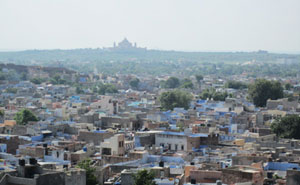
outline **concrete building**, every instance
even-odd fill
[[[80,131],[77,139],[80,141],[84,141],[88,143],[94,143],[95,145],[99,145],[100,143],[104,141],[104,139],[108,138],[114,135],[113,134],[113,133],[105,131]]]
[[[202,143],[201,140],[203,138],[208,138],[208,135],[206,134],[186,134],[183,132],[172,132],[166,131],[164,132],[156,133],[155,142],[156,147],[162,146],[164,148],[173,151],[191,151],[194,149],[199,148]]]
[[[25,159],[19,160],[19,165],[17,166],[17,170],[4,171],[0,173],[0,185],[54,185],[52,184],[59,185],[86,185],[86,175],[85,170],[77,169],[67,170],[63,170],[59,171],[46,169],[41,167],[37,164],[37,160],[34,158],[29,158],[29,164],[26,164]]]
[[[102,155],[106,155],[123,156],[125,153],[125,138],[124,134],[117,134],[109,138],[104,140],[105,141],[100,144],[100,152]]]
[[[263,171],[262,169],[252,168],[248,166],[246,167],[233,167],[225,169],[222,169],[222,179],[221,177],[222,182],[226,183],[226,184],[245,183],[250,182],[254,185],[263,185],[264,177]]]
[[[109,115],[113,115],[118,113],[119,109],[118,101],[113,99],[113,97],[111,96],[100,96],[100,100],[99,100],[96,102],[95,102],[90,105],[91,109],[95,109],[103,111]]]
[[[300,170],[296,170],[296,169],[294,170],[287,170],[286,181],[287,179],[287,185],[299,185],[300,183]]]
[[[201,170],[192,169],[189,173],[189,178],[186,180],[190,182],[203,183],[212,183],[216,182],[216,181],[221,179],[222,175],[222,172],[220,171],[211,170],[207,171],[205,170]]]

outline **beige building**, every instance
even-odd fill
[[[104,140],[105,141],[100,144],[100,151],[102,155],[108,155],[119,156],[123,156],[125,153],[125,147],[124,142],[125,144],[125,138],[124,134],[117,134],[109,138]]]

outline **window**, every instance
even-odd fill
[[[168,144],[168,147],[170,151],[171,149],[171,144]]]
[[[184,150],[184,145],[181,145],[181,150]]]
[[[175,151],[179,150],[178,149],[178,145],[176,143],[175,145]]]
[[[102,155],[111,155],[111,148],[103,148],[102,151]]]

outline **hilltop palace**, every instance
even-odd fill
[[[114,42],[113,47],[105,48],[106,49],[113,51],[145,51],[147,50],[146,46],[145,48],[139,47],[138,48],[136,43],[134,43],[134,44],[128,41],[127,38],[124,38],[122,41],[117,44],[115,43],[117,42]]]

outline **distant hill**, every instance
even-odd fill
[[[46,73],[47,73],[51,76],[55,74],[63,74],[61,73],[68,74],[72,74],[77,73],[74,71],[66,68],[58,67],[50,67],[36,66],[32,66],[18,65],[9,63],[7,64],[0,64],[0,69],[14,70],[16,72],[20,74],[21,73],[29,73],[29,72],[34,70],[35,71],[40,71]]]
[[[300,55],[283,54],[269,53],[265,51],[251,52],[189,52],[173,51],[151,50],[123,50],[91,49],[75,49],[71,50],[30,50],[22,51],[4,52],[0,52],[0,62],[19,62],[24,61],[32,63],[35,62],[67,61],[86,61],[109,60],[144,60],[148,61],[155,60],[175,60],[173,61],[182,60],[192,61],[207,62],[242,62],[255,60],[264,62],[265,61],[275,61],[279,59],[288,59],[292,60],[296,59],[300,59]]]
[[[129,73],[162,74],[179,74],[209,73],[214,73],[225,65],[239,65],[246,64],[257,65],[266,64],[287,65],[300,62],[300,55],[283,54],[269,53],[265,51],[249,52],[191,52],[169,51],[138,49],[124,50],[120,49],[116,50],[105,49],[83,49],[61,50],[33,50],[9,52],[0,52],[0,63],[11,63],[25,65],[38,65],[54,67],[64,67],[83,72],[90,72],[96,69],[100,72],[109,73]],[[231,73],[235,74],[236,70]],[[208,70],[207,67],[212,68]],[[242,70],[237,73],[243,72]]]

